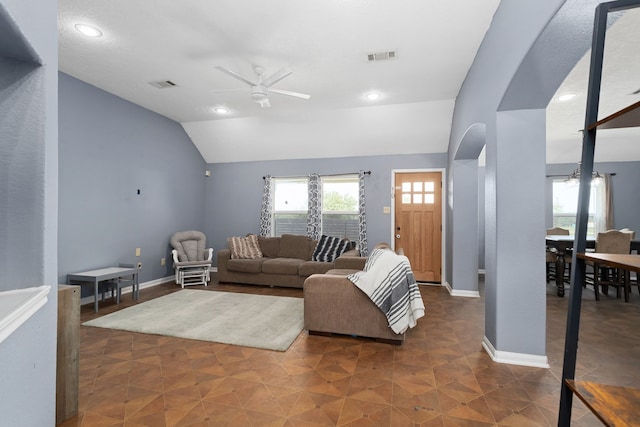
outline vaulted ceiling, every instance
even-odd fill
[[[254,0],[156,0],[59,0],[59,70],[182,124],[190,137],[208,163],[385,154],[446,153],[456,96],[500,1],[459,0],[455,3],[415,0],[326,0],[320,1],[274,0],[267,3]],[[573,122],[584,115],[584,70],[579,70],[559,89],[580,93],[569,103],[551,103],[549,107],[549,161],[576,161],[561,144],[553,145],[551,140],[572,140],[578,128]],[[311,95],[307,99],[268,92],[271,108],[263,108],[251,99],[251,86],[215,67],[223,67],[252,82],[256,82],[255,66],[263,67],[267,77],[285,67],[293,72],[270,87]],[[76,24],[88,24],[101,30],[102,37],[89,38],[77,31]],[[381,95],[376,101],[366,100],[365,95],[373,90]],[[394,59],[379,55],[371,62],[368,56],[392,51]],[[226,114],[215,113],[218,106],[228,109]]]

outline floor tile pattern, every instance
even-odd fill
[[[568,298],[558,298],[550,284],[547,289],[547,351],[551,369],[542,369],[493,363],[481,346],[484,330],[484,298],[451,297],[444,287],[422,286],[421,291],[428,312],[409,333],[402,347],[379,343],[366,338],[309,336],[305,330],[285,353],[206,342],[81,326],[80,381],[79,415],[60,425],[64,427],[138,426],[278,426],[287,427],[338,426],[515,426],[556,426]],[[579,360],[576,376],[607,383],[636,386],[640,385],[640,328],[632,327],[639,315],[640,295],[633,293],[631,302],[626,304],[612,295],[596,303],[587,289],[584,294]],[[244,292],[301,297],[302,290],[219,284],[214,281],[207,287],[192,287],[211,291]],[[82,307],[82,322],[134,304],[129,293],[118,306],[110,299],[102,303],[99,314],[93,314],[92,304]],[[573,426],[598,426],[599,422],[577,399],[573,406]],[[165,284],[141,291],[140,302],[179,290],[175,284]]]

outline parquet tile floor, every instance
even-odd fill
[[[369,339],[344,336],[309,336],[304,330],[287,351],[282,352],[81,326],[79,415],[60,425],[64,427],[138,426],[283,426],[288,427],[345,426],[552,426],[557,424],[561,369],[568,298],[558,298],[550,284],[547,290],[547,352],[551,369],[543,369],[493,363],[481,347],[484,330],[484,298],[451,297],[444,287],[420,286],[428,314],[409,333],[402,347],[379,343]],[[639,385],[640,328],[632,327],[638,320],[640,297],[636,292],[628,304],[609,296],[596,303],[588,289],[584,294],[580,348],[577,377],[624,385]],[[211,291],[243,292],[302,297],[302,290],[219,284],[213,281],[208,287],[194,287]],[[99,314],[93,314],[92,303],[82,307],[82,322],[135,304],[127,293],[118,307],[110,299],[102,303]],[[573,407],[573,426],[596,426],[601,424],[576,398]],[[172,283],[141,290],[139,303],[181,289]]]

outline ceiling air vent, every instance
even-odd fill
[[[393,50],[389,51],[385,51],[369,53],[367,54],[367,58],[368,62],[373,62],[378,61],[395,59],[397,54],[397,51]]]
[[[151,85],[159,89],[173,87],[177,85],[173,82],[169,80],[164,80],[166,81],[162,81],[150,82]]]

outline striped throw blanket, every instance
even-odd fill
[[[415,326],[419,318],[424,316],[424,305],[408,259],[404,256],[398,255],[387,249],[374,249],[369,257],[364,270],[347,276],[350,281],[367,295],[382,311],[386,315],[390,327],[395,333],[400,334]]]

